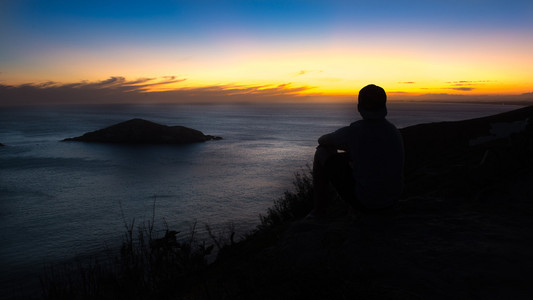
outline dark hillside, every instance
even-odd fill
[[[336,202],[328,219],[319,221],[296,220],[261,230],[250,238],[226,249],[206,273],[203,282],[191,291],[192,298],[249,299],[478,299],[527,299],[533,297],[533,262],[530,258],[533,248],[533,106],[490,117],[471,120],[418,125],[402,129],[407,154],[406,189],[398,214],[393,216],[364,216],[356,220],[346,215],[342,203]]]
[[[533,298],[533,167],[533,107],[529,106],[515,111],[479,119],[418,125],[402,129],[406,152],[405,191],[397,213],[385,215],[365,215],[355,218],[346,213],[346,205],[337,199],[333,201],[327,219],[309,220],[303,218],[311,208],[312,183],[308,175],[297,175],[295,181],[296,190],[277,200],[261,219],[262,223],[257,230],[238,243],[231,234],[224,244],[221,239],[213,241],[219,250],[217,259],[209,266],[204,260],[214,247],[205,243],[194,249],[190,243],[177,243],[175,231],[168,231],[163,238],[152,239],[136,248],[132,238],[132,228],[128,229],[129,235],[117,264],[119,272],[103,272],[98,268],[90,268],[81,276],[97,274],[83,287],[66,289],[52,281],[47,294],[54,299],[77,294],[79,299],[96,298],[113,299],[118,295],[132,299],[454,299],[529,299]]]

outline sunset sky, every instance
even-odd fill
[[[61,1],[1,0],[0,6],[0,103],[15,103],[33,97],[48,99],[70,98],[63,101],[91,101],[91,97],[109,96],[106,101],[118,100],[125,95],[131,99],[159,99],[163,101],[204,101],[208,99],[243,99],[257,96],[272,100],[298,96],[307,99],[340,99],[346,95],[352,96],[365,84],[374,83],[385,87],[391,99],[405,99],[448,94],[460,97],[500,96],[507,95],[530,97],[533,90],[533,0],[506,0],[342,1],[265,1],[205,1],[201,0],[133,1]]]

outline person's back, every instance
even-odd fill
[[[353,168],[353,177],[355,181],[356,195],[365,206],[371,209],[387,207],[397,201],[403,187],[403,145],[401,136],[396,127],[385,119],[365,119],[351,124],[348,128],[352,133],[353,138],[348,145],[348,151]]]
[[[403,187],[403,174],[404,154],[402,138],[397,128],[385,119],[387,113],[386,104],[386,95],[383,89],[374,85],[369,85],[360,90],[358,109],[363,119],[319,138],[313,169],[315,188],[315,209],[312,214],[324,215],[327,201],[327,186],[329,182],[333,184],[341,196],[357,210],[366,211],[385,209],[393,206],[398,200]],[[337,153],[337,150],[343,150],[348,153]]]

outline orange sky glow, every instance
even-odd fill
[[[235,95],[253,97],[265,94],[269,100],[296,97],[313,101],[348,100],[363,86],[372,82],[385,88],[391,100],[407,100],[422,99],[424,95],[440,95],[470,97],[511,95],[530,97],[533,90],[533,28],[531,18],[533,5],[520,1],[502,10],[498,1],[489,1],[485,12],[469,1],[463,16],[444,3],[425,6],[417,2],[418,10],[408,10],[415,18],[404,17],[398,10],[407,12],[408,7],[391,8],[387,19],[371,10],[368,17],[355,23],[349,13],[343,16],[343,7],[315,0],[306,8],[293,5],[278,6],[256,3],[259,7],[243,5],[225,9],[228,16],[213,18],[211,12],[198,8],[169,6],[169,12],[135,12],[118,16],[116,11],[110,10],[103,16],[84,7],[60,6],[37,12],[32,8],[14,4],[4,6],[4,11],[11,12],[2,23],[12,29],[0,32],[5,47],[0,60],[0,84],[10,97],[16,96],[15,89],[30,86],[37,90],[52,89],[56,92],[65,87],[72,89],[81,88],[110,89],[156,96],[165,95],[165,101],[191,101],[195,94],[200,101],[217,98],[215,91],[220,91],[224,97]],[[180,23],[172,23],[188,9],[193,16]],[[340,1],[348,11],[357,12],[360,7]],[[419,17],[440,9],[443,15]],[[198,21],[209,17],[209,22]]]

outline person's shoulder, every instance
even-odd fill
[[[357,127],[364,126],[364,119],[362,119],[351,123],[350,126],[347,127]]]
[[[386,121],[385,125],[386,131],[387,131],[395,135],[401,139],[401,135],[402,136],[400,131],[396,125],[391,122],[387,120]]]
[[[364,119],[356,121],[352,123],[351,123],[349,127],[353,130],[362,129],[360,130],[365,130],[371,128],[380,128],[390,130],[395,129],[393,130],[398,130],[396,126],[388,120],[385,118],[380,118],[378,119]]]
[[[335,135],[341,135],[346,134],[352,131],[352,126],[350,125],[351,126],[346,126],[339,128],[332,133],[330,134]]]
[[[389,120],[385,119],[385,122],[387,125],[388,126],[397,130],[398,130],[397,126],[391,122]]]
[[[383,126],[387,126],[388,121],[385,119],[361,119],[350,124],[349,128],[353,129],[357,129],[372,128],[378,126],[378,127]]]

